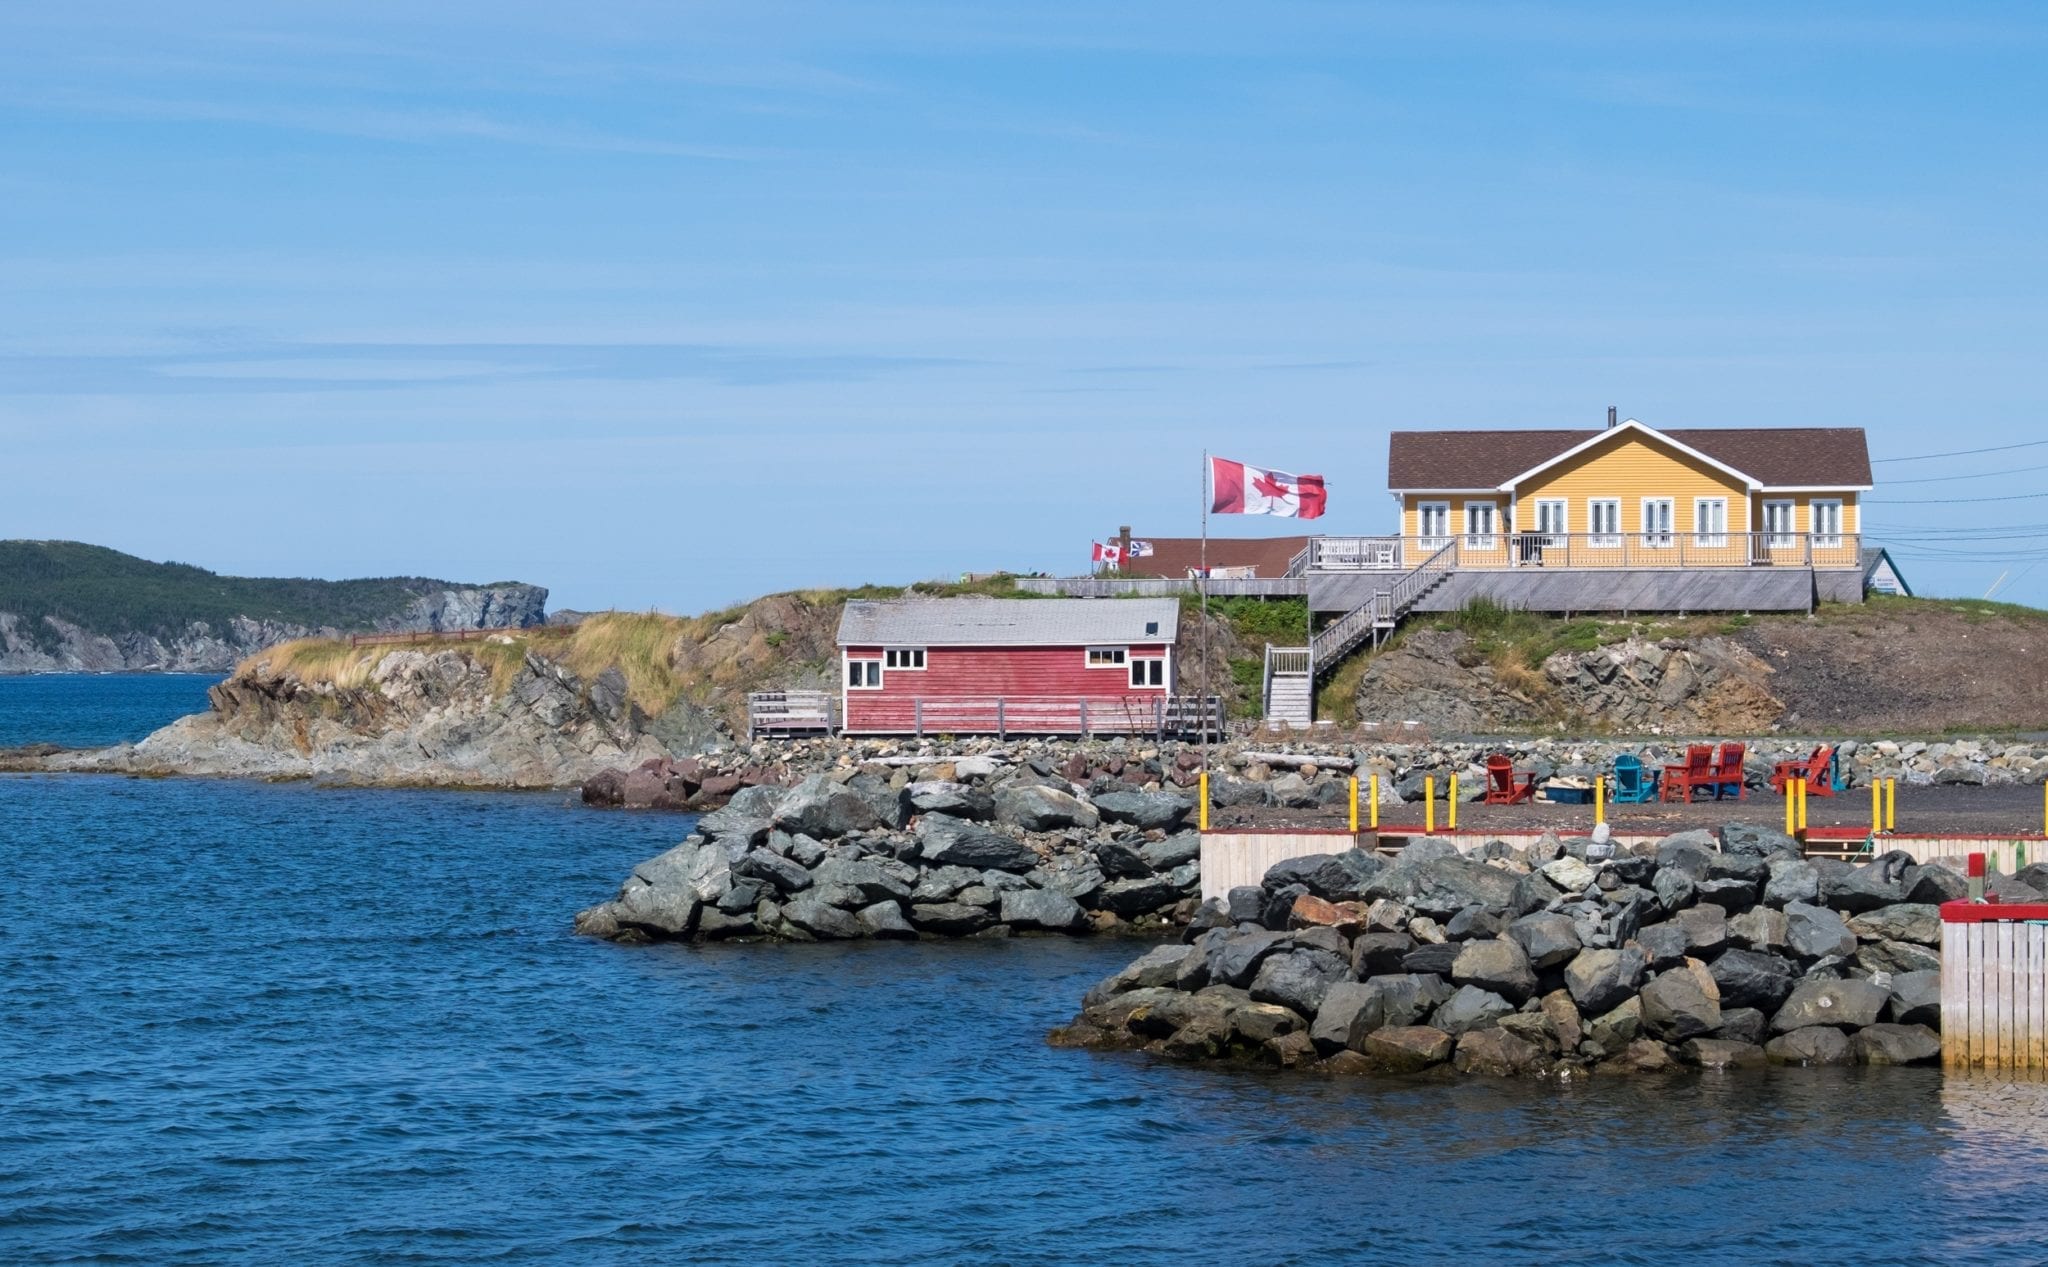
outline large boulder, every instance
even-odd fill
[[[1854,1062],[1850,1039],[1843,1031],[1829,1026],[1813,1026],[1782,1033],[1765,1043],[1765,1052],[1771,1063],[1810,1066],[1845,1065]]]
[[[1775,1011],[1792,991],[1797,973],[1796,965],[1778,956],[1759,951],[1736,949],[1725,952],[1713,962],[1710,969],[1721,995],[1723,1006],[1739,1008],[1755,1008],[1770,1012]]]
[[[1668,1043],[1676,1043],[1710,1034],[1722,1026],[1719,989],[1704,963],[1689,958],[1683,965],[1660,974],[1640,991],[1643,1025],[1651,1034]]]
[[[988,793],[959,782],[926,781],[910,783],[906,789],[912,809],[919,814],[938,813],[961,819],[986,820],[994,816],[994,800]]]
[[[1092,805],[1068,792],[1042,785],[1007,784],[995,790],[994,807],[997,821],[1014,826],[1028,832],[1048,832],[1070,828],[1093,829],[1100,824],[1100,816]]]
[[[1740,946],[1755,950],[1776,953],[1787,949],[1789,942],[1789,920],[1782,911],[1760,906],[1734,916],[1728,922],[1728,933],[1731,940]]]
[[[1520,943],[1511,937],[1465,942],[1452,966],[1450,975],[1453,983],[1481,987],[1518,1005],[1537,993],[1538,980],[1530,960]]]
[[[1353,900],[1359,897],[1361,883],[1383,868],[1381,862],[1369,853],[1355,848],[1340,854],[1316,854],[1285,860],[1269,868],[1261,881],[1269,891],[1298,884],[1317,897],[1333,902]]]
[[[781,908],[784,920],[820,940],[837,939],[856,939],[866,935],[866,930],[855,915],[822,899],[815,889],[799,896]]]
[[[1003,891],[999,901],[999,921],[1019,929],[1039,929],[1062,932],[1073,930],[1085,921],[1086,913],[1080,905],[1065,894],[1049,888]]]
[[[1833,909],[1854,914],[1904,902],[1905,893],[1898,876],[1891,874],[1888,868],[1874,862],[1868,865],[1823,871],[1820,886],[1820,902]]]
[[[1515,1012],[1514,1006],[1499,995],[1472,985],[1463,985],[1434,1010],[1430,1023],[1435,1027],[1453,1035],[1494,1025],[1503,1017]]]
[[[1813,864],[1801,858],[1773,860],[1770,865],[1769,876],[1764,889],[1763,900],[1768,905],[1782,908],[1794,903],[1814,903],[1818,898],[1819,872]]]
[[[1838,914],[1826,908],[1801,902],[1791,902],[1784,909],[1788,922],[1788,944],[1793,953],[1804,960],[1815,960],[1832,956],[1846,957],[1855,953],[1857,946],[1856,938]]]
[[[879,864],[869,859],[847,859],[829,856],[811,872],[814,882],[820,885],[842,885],[860,891],[862,905],[883,901],[907,901],[912,897],[913,887],[892,875]]]
[[[1936,862],[1907,868],[1900,884],[1909,903],[1937,905],[1948,901],[1961,900],[1967,897],[1968,883],[1964,876],[1951,868]]]
[[[1901,941],[1926,946],[1939,946],[1941,939],[1941,920],[1938,906],[1918,903],[1900,903],[1859,913],[1847,921],[1847,927],[1861,941]]]
[[[822,840],[830,840],[854,833],[878,829],[886,825],[867,799],[849,788],[822,775],[813,775],[792,788],[781,798],[772,821],[772,826],[794,834],[800,833]]]
[[[1366,982],[1340,980],[1330,984],[1313,1016],[1310,1035],[1318,1050],[1326,1054],[1344,1049],[1348,1043],[1356,1017],[1372,995]]]
[[[1928,1063],[1938,1059],[1941,1049],[1940,1037],[1932,1028],[1919,1024],[1880,1023],[1868,1026],[1854,1034],[1850,1040],[1854,1057],[1858,1062],[1871,1065],[1898,1065]]]
[[[781,893],[796,893],[808,888],[813,882],[812,874],[791,860],[766,848],[753,848],[742,856],[734,865],[735,873],[741,877],[758,880],[771,885]]]
[[[1304,1016],[1317,1015],[1329,989],[1345,978],[1348,965],[1340,957],[1326,951],[1297,949],[1271,955],[1264,960],[1248,988],[1254,1001],[1280,1005]]]
[[[1141,846],[1138,851],[1148,867],[1155,872],[1168,872],[1190,863],[1198,863],[1200,858],[1200,835],[1194,832],[1184,832],[1161,840],[1149,842]]]
[[[1915,1025],[1939,1029],[1941,1021],[1940,971],[1909,971],[1894,975],[1891,985],[1891,997],[1887,1007],[1889,1021],[1911,1026]]]
[[[1491,912],[1521,914],[1519,910],[1512,911],[1519,876],[1504,870],[1458,856],[1413,861],[1406,852],[1393,863],[1367,878],[1360,888],[1360,896],[1367,898],[1391,898],[1420,913],[1446,920],[1468,907],[1477,905]]]
[[[1511,922],[1506,929],[1506,935],[1521,946],[1531,967],[1539,971],[1561,966],[1569,962],[1582,947],[1573,922],[1567,915],[1555,912],[1542,912],[1524,916]]]
[[[768,816],[749,814],[732,803],[697,819],[696,831],[707,838],[731,844],[742,849],[764,844],[772,828],[772,821]]]
[[[1877,1023],[1891,996],[1889,988],[1861,979],[1834,980],[1809,978],[1798,983],[1772,1018],[1772,1032],[1782,1034],[1813,1026],[1829,1026],[1844,1029],[1857,1029]]]
[[[1040,863],[1040,856],[1022,841],[1000,834],[967,821],[936,813],[926,815],[919,821],[916,832],[923,858],[932,863],[1017,872],[1029,871]]]
[[[1361,933],[1352,939],[1352,970],[1354,975],[1362,980],[1381,974],[1401,972],[1403,959],[1416,949],[1416,943],[1408,933],[1397,931],[1377,931]]]
[[[1566,987],[1575,1003],[1584,1013],[1596,1015],[1607,1012],[1635,993],[1647,965],[1646,957],[1640,950],[1632,948],[1598,948],[1582,950],[1565,967],[1564,974]]]
[[[1173,831],[1178,829],[1195,807],[1192,799],[1166,792],[1117,791],[1094,796],[1093,803],[1102,818],[1110,822],[1128,824],[1143,830]]]
[[[1451,1058],[1456,1041],[1452,1036],[1429,1026],[1409,1025],[1376,1029],[1366,1035],[1352,1047],[1377,1070],[1389,1073],[1413,1073],[1441,1064]]]
[[[1726,909],[1718,905],[1703,901],[1677,914],[1671,922],[1685,931],[1689,951],[1696,957],[1709,958],[1719,953],[1725,947],[1728,937]]]
[[[956,902],[913,904],[910,910],[910,920],[916,928],[945,936],[957,937],[968,936],[988,928],[996,922],[986,908]]]
[[[1092,905],[1098,909],[1110,911],[1127,919],[1153,913],[1176,903],[1182,895],[1180,887],[1171,875],[1156,875],[1111,881],[1092,895]]]
[[[1731,821],[1719,829],[1720,848],[1727,854],[1752,856],[1766,859],[1776,856],[1798,856],[1800,848],[1796,841],[1780,832],[1771,828]]]
[[[1906,941],[1881,940],[1863,943],[1859,948],[1855,957],[1857,963],[1869,971],[1896,974],[1921,971],[1938,971],[1940,967],[1940,954],[1933,948]]]
[[[1453,992],[1440,977],[1422,974],[1390,974],[1364,982],[1347,1041],[1354,1050],[1362,1050],[1361,1041],[1368,1034],[1383,1027],[1401,1027],[1415,1024],[1427,1016]]]
[[[1291,947],[1290,935],[1284,931],[1258,930],[1231,934],[1212,957],[1210,965],[1211,980],[1215,983],[1243,988],[1249,987],[1265,957]]]
[[[1115,995],[1136,989],[1171,986],[1175,983],[1182,967],[1190,957],[1201,953],[1194,946],[1175,944],[1155,947],[1127,966],[1090,989],[1083,999],[1083,1009],[1092,1007]]]
[[[878,901],[855,912],[855,917],[867,937],[885,940],[907,940],[916,938],[917,932],[904,918],[901,907],[894,901]]]
[[[1540,1047],[1503,1028],[1470,1029],[1459,1038],[1453,1059],[1454,1066],[1460,1073],[1506,1077],[1523,1075],[1541,1068],[1545,1061],[1545,1054]]]

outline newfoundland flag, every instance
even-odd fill
[[[1294,475],[1211,457],[1212,510],[1217,513],[1259,514],[1310,519],[1322,516],[1327,502],[1323,479],[1320,475]]]

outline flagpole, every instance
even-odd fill
[[[1209,456],[1205,448],[1202,453],[1201,498],[1201,542],[1198,584],[1202,631],[1202,694],[1198,697],[1197,708],[1201,716],[1202,770],[1206,774],[1209,768],[1208,755],[1210,719],[1206,709],[1206,693],[1212,686],[1209,653],[1209,628],[1207,605],[1209,570],[1207,562],[1207,530],[1211,498],[1209,483],[1211,474]]]

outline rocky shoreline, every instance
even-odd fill
[[[1199,837],[1182,829],[1195,809],[1194,799],[1178,792],[1139,788],[1111,775],[1080,784],[1061,777],[1048,762],[1013,765],[988,758],[966,758],[921,769],[858,770],[812,775],[788,790],[763,783],[739,788],[722,808],[704,815],[683,844],[634,868],[613,899],[577,913],[577,932],[618,941],[765,939],[797,941],[939,937],[1000,937],[1023,933],[1168,935],[1191,917],[1199,899]]]
[[[1454,1073],[1536,1077],[1768,1065],[1916,1064],[1940,1057],[1939,902],[1963,896],[1966,882],[1954,869],[1889,852],[1864,865],[1805,857],[1787,836],[1733,823],[1717,831],[1687,831],[1631,852],[1548,839],[1524,852],[1495,841],[1467,855],[1442,840],[1419,840],[1391,860],[1358,849],[1291,860],[1196,911],[1180,944],[1155,948],[1087,993],[1079,1016],[1050,1036],[1057,1046],[1143,1050],[1177,1060],[1260,1064],[1341,1073]],[[1993,883],[2020,898],[2048,883],[2048,864]]]

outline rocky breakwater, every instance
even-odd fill
[[[904,771],[843,770],[808,777],[790,789],[759,785],[740,788],[681,845],[634,868],[615,898],[577,913],[577,932],[620,941],[754,939],[815,940],[1169,931],[1188,920],[1199,903],[1199,837],[1180,830],[1195,807],[1187,795],[1114,781],[1075,785],[1044,764],[1012,766],[989,757],[949,764],[946,778],[909,779]]]
[[[1440,1068],[1475,1074],[1532,1075],[1749,1066],[1925,1063],[1939,1057],[1939,904],[1965,892],[1959,873],[1891,852],[1863,865],[1802,857],[1790,838],[1732,823],[1716,832],[1690,831],[1604,859],[1551,839],[1522,852],[1495,841],[1467,855],[1442,841],[1420,840],[1390,861],[1359,850],[1292,860],[1195,912],[1182,944],[1158,947],[1089,991],[1077,1019],[1051,1036],[1058,1045],[1142,1049],[1177,1059],[1239,1061],[1340,1072],[1408,1073]]]

